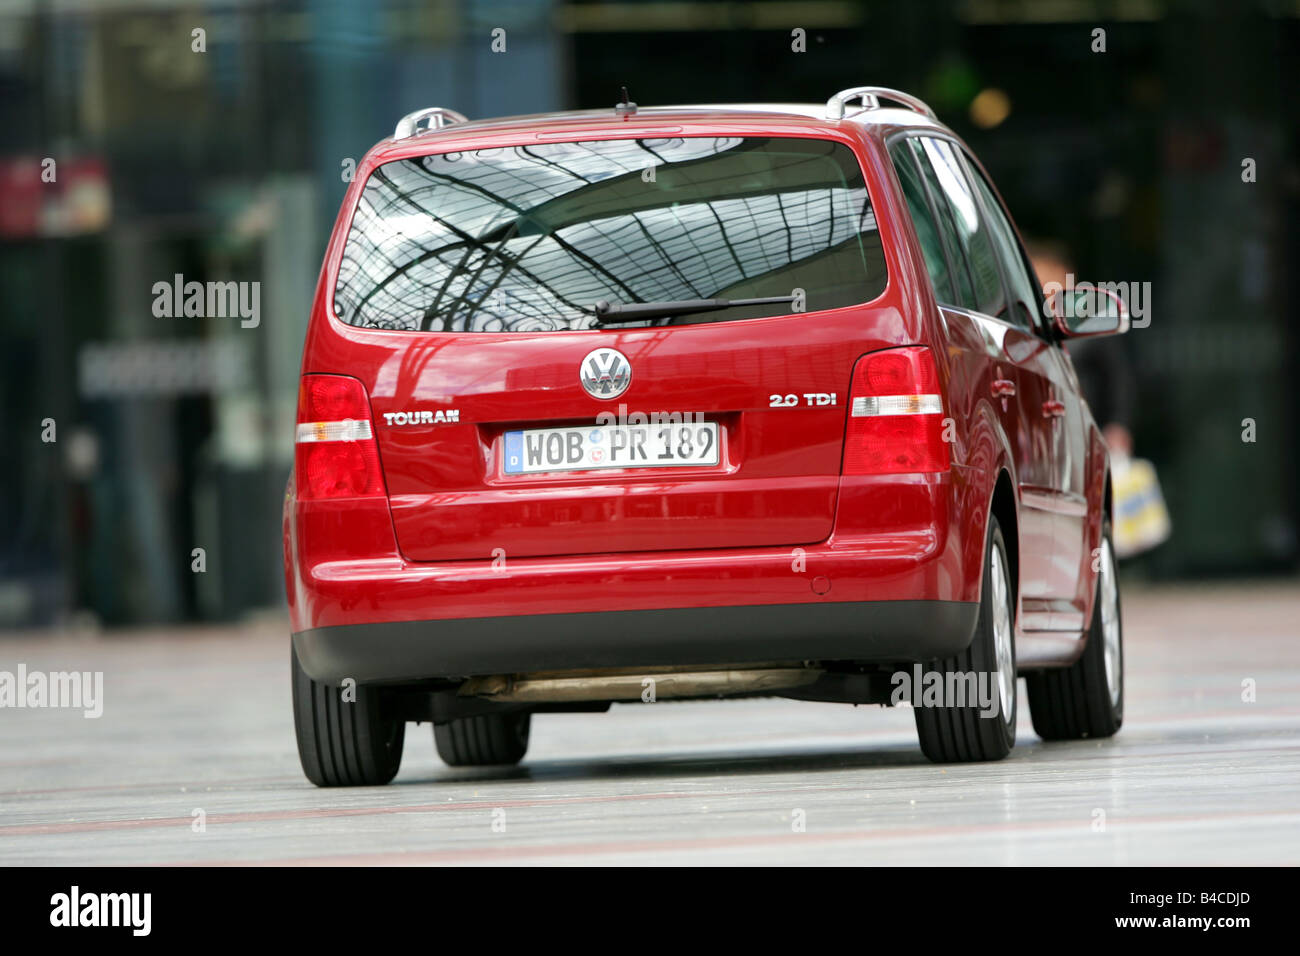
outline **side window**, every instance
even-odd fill
[[[933,283],[936,297],[941,304],[956,304],[947,259],[919,172],[904,141],[899,141],[890,147],[890,154],[893,161],[921,248],[927,270]]]
[[[964,244],[959,238],[951,210],[941,188],[937,177],[919,139],[911,138],[909,143],[919,167],[927,184],[932,205],[935,209],[941,233],[953,267],[953,276],[958,298],[956,304],[973,311],[980,311],[980,306],[974,290]]]
[[[1030,330],[1037,327],[1036,312],[1041,307],[1042,293],[1037,291],[1036,282],[1030,277],[1017,237],[1000,203],[978,167],[966,156],[966,167],[983,203],[988,223],[1007,279],[1013,302],[1011,311],[1015,322]]]
[[[962,169],[962,165],[949,142],[923,137],[921,141],[942,193],[950,209],[969,262],[978,310],[988,315],[1005,317],[1006,307],[1005,296],[993,242],[981,217],[976,199]]]

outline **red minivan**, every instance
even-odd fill
[[[533,713],[606,710],[612,703],[754,695],[913,706],[922,750],[937,762],[1001,759],[1015,742],[1018,673],[1026,676],[1034,730],[1047,739],[1113,735],[1122,721],[1122,655],[1107,453],[1061,341],[1126,329],[1122,302],[1091,309],[1046,305],[1013,223],[982,167],[924,103],[897,91],[865,86],[837,93],[826,105],[697,106],[574,112],[472,122],[445,108],[412,113],[361,160],[328,244],[304,347],[294,470],[284,501],[284,548],[298,745],[305,774],[318,785],[384,784],[398,772],[407,721],[431,722],[439,755],[450,765],[514,764],[524,756]]]

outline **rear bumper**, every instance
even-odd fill
[[[293,634],[294,647],[303,669],[315,680],[335,684],[349,677],[361,682],[400,682],[479,675],[592,668],[834,660],[897,663],[944,658],[965,649],[973,635],[979,607],[977,602],[918,600],[781,604],[589,612],[371,623],[309,629]]]
[[[302,503],[285,497],[286,585],[295,645],[306,672],[320,681],[388,682],[602,667],[677,666],[819,660],[901,663],[949,656],[968,646],[977,614],[988,489],[956,465],[949,474],[842,478],[835,531],[825,542],[797,546],[518,557],[491,548],[491,535],[484,535],[484,560],[435,563],[410,563],[397,551],[387,502],[381,498]]]

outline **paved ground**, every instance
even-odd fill
[[[774,700],[618,706],[606,714],[535,717],[531,753],[524,767],[506,773],[453,771],[436,760],[428,727],[408,725],[406,757],[397,781],[387,788],[323,791],[308,785],[298,770],[290,717],[287,644],[277,621],[240,629],[0,638],[0,671],[103,670],[104,716],[87,720],[76,710],[0,709],[0,864],[348,863],[753,863],[930,864],[947,863],[1300,864],[1300,587],[1267,586],[1130,592],[1126,598],[1129,695],[1126,726],[1113,741],[1046,745],[1033,736],[1025,711],[1013,756],[1000,763],[937,768],[919,756],[910,711]],[[1242,702],[1242,683],[1255,681],[1257,701]],[[191,826],[197,810],[207,815],[204,833]]]

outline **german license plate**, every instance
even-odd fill
[[[674,423],[639,425],[597,425],[582,427],[533,429],[505,432],[503,448],[503,472],[509,475],[549,472],[715,465],[720,461],[718,426],[716,422],[697,422],[688,424]]]

